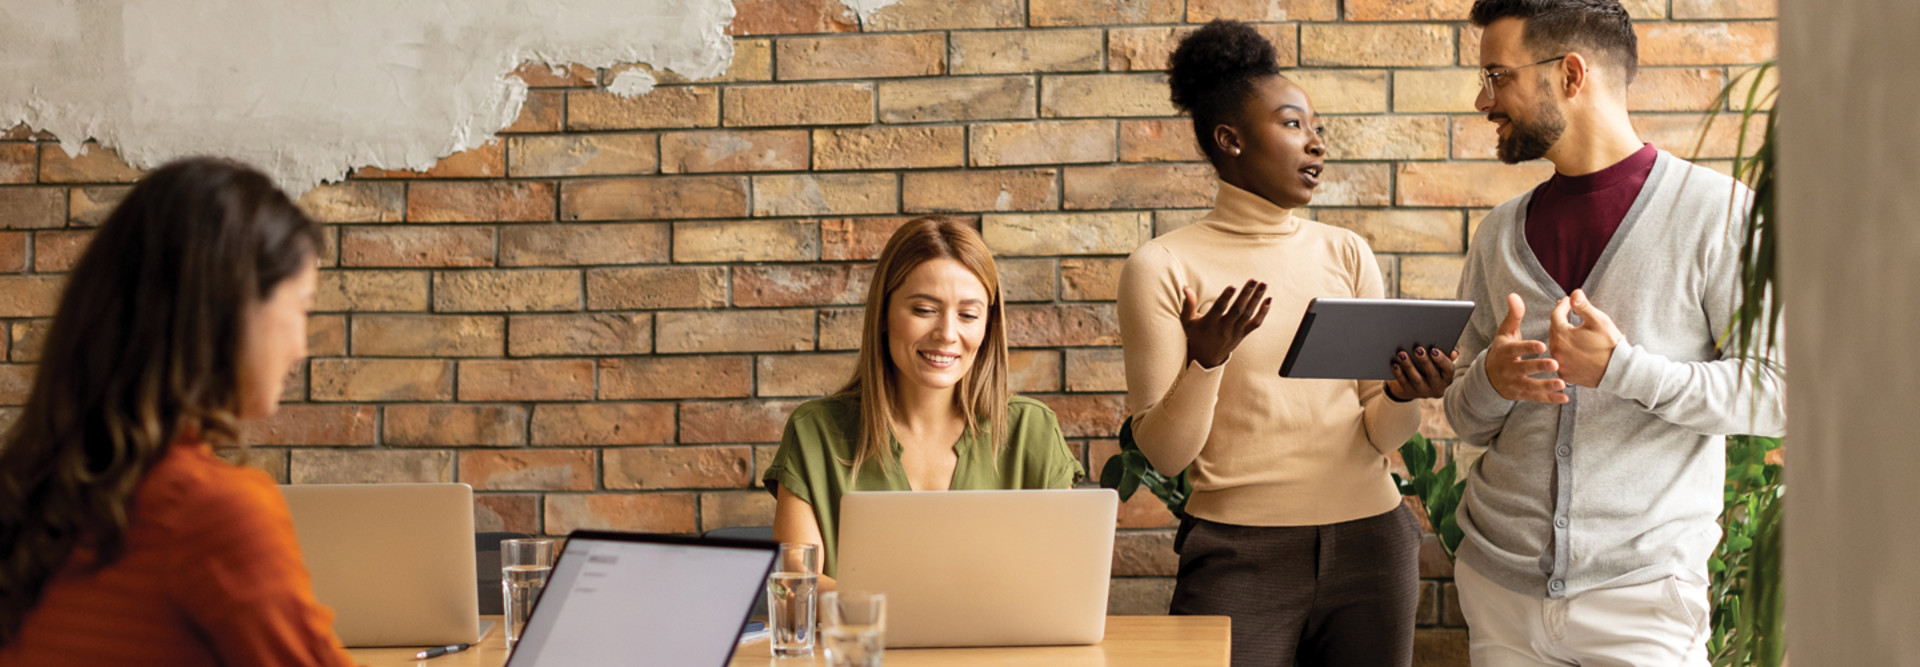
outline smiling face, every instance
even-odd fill
[[[1298,208],[1311,202],[1315,189],[1320,185],[1326,151],[1320,120],[1304,90],[1281,76],[1266,76],[1254,80],[1240,110],[1239,119],[1232,127],[1234,137],[1227,139],[1226,159],[1233,164],[1222,172],[1237,186],[1257,194],[1283,208]]]
[[[1486,114],[1489,121],[1496,124],[1498,158],[1510,164],[1542,158],[1557,143],[1566,130],[1567,122],[1556,98],[1551,77],[1558,71],[1559,61],[1527,67],[1543,58],[1559,54],[1538,55],[1523,45],[1524,21],[1516,18],[1503,18],[1487,26],[1482,33],[1480,63],[1484,70],[1499,72],[1514,70],[1497,78],[1493,92],[1482,87],[1476,98],[1476,109]]]
[[[889,356],[899,385],[931,390],[949,390],[959,384],[974,367],[980,346],[988,331],[990,308],[989,294],[981,280],[963,264],[953,259],[940,258],[927,261],[914,268],[888,299],[885,331]]]
[[[262,301],[251,306],[245,322],[238,370],[239,374],[240,418],[251,419],[264,417],[275,413],[288,374],[294,365],[307,356],[307,325],[317,286],[317,266],[309,265],[275,285]]]

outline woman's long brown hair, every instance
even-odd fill
[[[23,412],[0,441],[0,647],[13,642],[46,586],[79,546],[94,551],[96,567],[110,564],[122,554],[135,488],[178,438],[195,438],[218,447],[237,447],[238,365],[246,315],[278,284],[312,263],[325,242],[318,227],[259,171],[218,159],[196,158],[169,163],[137,184],[99,229],[71,272],[43,347],[37,372]]]
[[[991,459],[996,461],[1007,430],[1007,407],[1010,397],[1008,347],[1001,287],[992,255],[978,232],[963,223],[941,217],[923,217],[908,222],[894,233],[880,255],[867,297],[862,341],[853,378],[835,396],[859,400],[860,422],[852,467],[856,474],[867,461],[878,459],[884,467],[892,462],[891,438],[897,380],[885,329],[890,298],[917,266],[935,259],[951,259],[965,266],[981,281],[989,297],[986,333],[971,369],[964,375],[954,396],[968,435],[977,437],[983,420],[988,426]]]

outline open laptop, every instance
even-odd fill
[[[304,562],[311,575],[314,596],[335,613],[335,632],[347,647],[443,645],[478,641],[479,625],[476,594],[472,491],[466,484],[349,484],[280,486],[290,508]]]
[[[890,647],[927,647],[1080,645],[1100,643],[1104,634],[1118,497],[1111,489],[849,493],[842,499],[837,585],[843,591],[881,593],[887,596],[886,644]]]
[[[642,664],[699,667],[723,667],[730,661],[743,627],[773,565],[778,548],[775,542],[576,530],[568,538],[507,667],[598,667]]]

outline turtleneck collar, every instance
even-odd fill
[[[1233,234],[1268,236],[1288,236],[1299,230],[1300,222],[1292,213],[1291,209],[1283,208],[1256,194],[1220,180],[1218,186],[1214,209],[1201,221],[1210,228]]]

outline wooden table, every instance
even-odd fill
[[[1050,667],[1098,666],[1107,667],[1149,666],[1158,667],[1223,667],[1229,664],[1230,626],[1227,617],[1193,616],[1109,616],[1105,640],[1096,646],[951,649],[895,649],[886,651],[885,662],[889,667],[921,667],[991,665]],[[507,659],[503,628],[497,621],[479,645],[463,652],[419,662],[412,658],[420,649],[352,649],[354,660],[370,667],[500,667]],[[765,639],[741,646],[728,667],[801,667],[826,664],[819,652],[811,659],[772,659]]]

